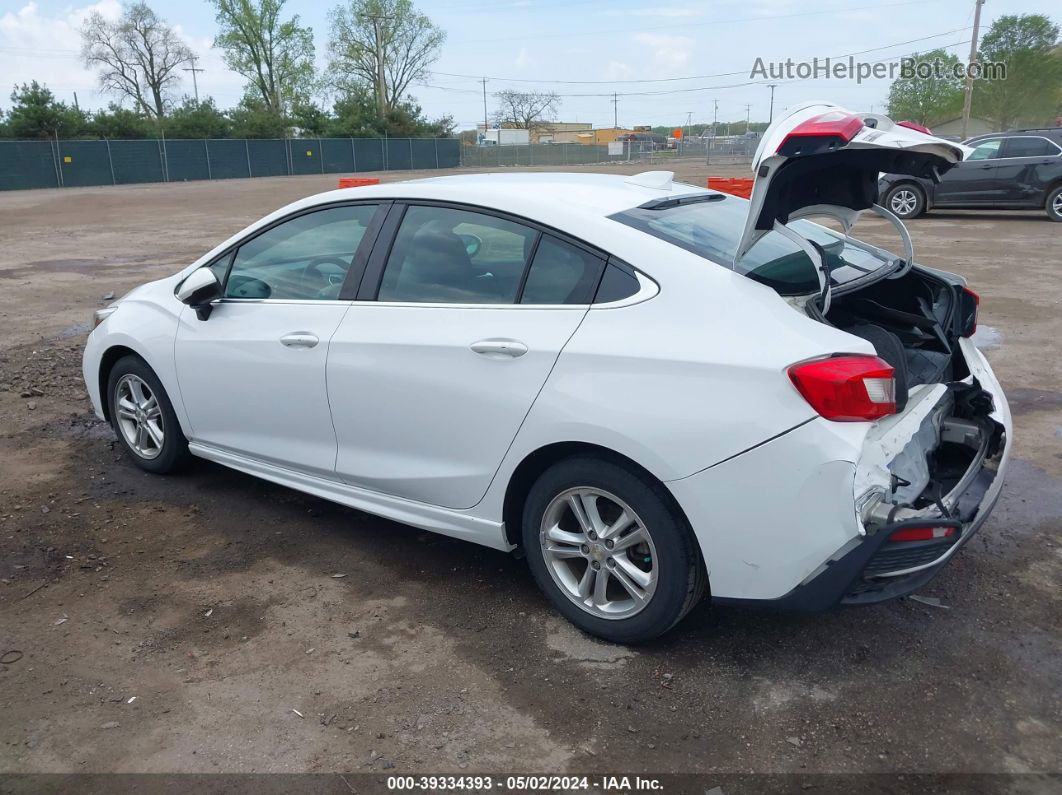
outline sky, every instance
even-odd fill
[[[774,110],[811,99],[827,99],[854,110],[883,112],[890,80],[838,79],[749,80],[758,57],[766,63],[854,55],[857,61],[879,62],[942,46],[965,60],[971,35],[974,0],[708,0],[669,3],[655,0],[413,0],[448,36],[431,75],[411,91],[430,118],[453,115],[459,129],[470,129],[484,118],[481,77],[486,77],[488,112],[497,105],[491,94],[504,89],[551,90],[562,96],[557,119],[610,127],[616,117],[621,126],[698,123],[744,119],[767,121],[770,110],[769,82],[775,82]],[[79,26],[93,9],[110,18],[120,14],[120,0],[84,3],[55,0],[0,0],[0,107],[8,108],[12,86],[35,79],[51,88],[58,98],[94,110],[114,99],[98,91],[96,76],[79,61]],[[199,92],[224,108],[238,103],[244,79],[226,68],[221,53],[212,47],[215,26],[213,8],[204,0],[148,0],[150,4],[200,56]],[[288,0],[285,10],[313,28],[319,66],[327,64],[329,1]],[[1062,23],[1056,0],[988,0],[982,11],[982,31],[1003,14],[1044,13]],[[185,73],[180,92],[192,94],[191,74]]]

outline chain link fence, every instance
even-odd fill
[[[398,170],[453,168],[460,165],[461,145],[457,139],[300,138],[294,139],[193,139],[0,141],[0,190],[247,178],[253,177]]]

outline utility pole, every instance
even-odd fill
[[[618,129],[618,93],[614,93],[612,102],[614,106],[614,128]]]
[[[773,110],[774,94],[777,84],[768,84],[771,93],[770,100],[769,125],[773,120]]]
[[[968,124],[971,111],[973,80],[971,69],[977,58],[981,9],[986,0],[975,0],[974,20],[965,88],[964,102],[962,116],[961,137],[964,141],[967,137]]]
[[[714,105],[713,121],[712,130],[712,137],[714,138],[716,134],[716,130],[718,118],[718,108],[719,102],[716,98],[714,101],[713,99]]]
[[[77,94],[76,92],[77,91],[73,92],[73,96],[75,108],[76,111],[80,112],[80,111]]]
[[[361,17],[371,19],[373,24],[374,36],[374,45],[376,61],[376,74],[377,108],[379,117],[382,121],[386,114],[386,77],[384,65],[384,58],[381,28],[381,22],[390,21],[394,17],[377,14],[362,14]]]
[[[199,99],[197,83],[197,73],[206,71],[205,69],[197,68],[196,65],[198,59],[197,56],[193,56],[192,61],[193,66],[189,68],[183,68],[182,71],[191,72],[192,74],[195,100],[197,105],[199,104]]]
[[[745,130],[746,134],[751,130],[749,130],[750,124],[750,108],[751,108],[750,104],[746,104],[746,126]]]
[[[686,137],[689,138],[691,134],[692,120],[692,111],[687,111],[687,125],[686,123],[687,130]]]
[[[484,76],[481,81],[483,88],[484,127],[482,143],[485,145],[487,139],[488,121],[486,85],[488,81]],[[501,137],[499,132],[498,143],[500,144]]]

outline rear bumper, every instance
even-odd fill
[[[982,451],[954,491],[938,501],[938,506],[917,511],[905,509],[895,511],[897,520],[870,526],[865,534],[850,539],[790,591],[777,598],[757,599],[713,597],[714,601],[723,604],[766,606],[783,609],[818,611],[841,605],[863,605],[883,602],[910,594],[924,587],[973,536],[985,522],[999,499],[1013,443],[1013,425],[1007,401],[985,358],[968,339],[962,339],[960,346],[974,378],[992,398],[994,408],[988,417],[999,430],[990,449]],[[923,542],[890,542],[890,536],[900,528],[953,526],[958,532],[950,538]]]
[[[757,600],[718,598],[712,600],[720,604],[763,606],[786,610],[821,611],[840,605],[868,605],[887,601],[911,594],[924,587],[973,536],[987,519],[999,498],[1002,487],[1006,452],[986,462],[960,498],[958,516],[949,520],[917,519],[884,526],[875,533],[849,544],[810,577],[787,594],[777,599]],[[906,526],[925,526],[929,524],[954,526],[960,532],[956,538],[929,542],[889,542],[890,534]]]

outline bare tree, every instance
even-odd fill
[[[226,65],[250,81],[249,94],[262,102],[267,110],[275,114],[281,113],[297,99],[306,97],[314,88],[314,46],[311,28],[300,26],[298,15],[281,22],[280,15],[286,0],[209,0],[214,5],[219,30],[215,38],[215,46],[224,50]]]
[[[415,8],[410,0],[348,0],[347,4],[334,7],[330,13],[330,71],[334,88],[343,92],[359,82],[373,86],[380,118],[401,102],[412,82],[423,78],[431,64],[437,60],[446,33]]]
[[[184,64],[194,60],[194,53],[164,21],[142,1],[127,7],[120,18],[112,23],[96,11],[89,15],[82,28],[82,58],[86,66],[99,68],[100,86],[106,91],[130,98],[141,111],[155,119],[162,118],[170,102],[171,90],[180,78],[179,69]]]
[[[513,90],[504,90],[493,94],[500,105],[494,114],[494,119],[498,124],[533,130],[546,126],[556,115],[561,100],[555,92],[525,92]]]

